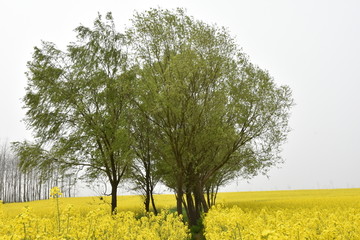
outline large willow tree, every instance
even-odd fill
[[[23,153],[30,149],[39,148],[38,156],[20,154],[24,166],[27,161],[32,161],[33,166],[41,166],[43,170],[54,163],[61,168],[85,167],[87,176],[93,179],[102,175],[107,177],[112,189],[112,212],[117,207],[117,190],[119,183],[130,166],[132,158],[130,149],[129,130],[127,125],[126,116],[129,108],[130,90],[131,83],[134,76],[129,69],[127,47],[125,36],[116,31],[111,14],[107,14],[104,21],[100,15],[95,21],[93,28],[82,26],[76,28],[77,38],[75,42],[69,44],[66,51],[60,51],[52,42],[44,42],[40,48],[36,47],[34,51],[32,61],[28,62],[28,84],[24,101],[26,110],[26,122],[33,131],[36,143],[32,144],[23,143],[16,146]]]
[[[181,9],[174,11],[154,9],[134,15],[133,26],[129,32],[135,56],[139,69],[137,81],[138,89],[136,104],[142,114],[153,123],[153,134],[156,138],[159,156],[158,169],[162,170],[164,183],[176,192],[178,214],[182,213],[182,206],[186,210],[190,225],[196,225],[202,211],[208,211],[209,205],[204,196],[204,189],[212,181],[225,173],[219,174],[223,170],[248,176],[252,176],[264,171],[281,160],[279,156],[279,147],[286,138],[289,112],[292,102],[290,90],[287,86],[277,86],[267,72],[250,63],[247,57],[242,53],[232,37],[225,30],[190,17]]]

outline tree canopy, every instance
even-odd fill
[[[26,121],[35,134],[36,145],[47,148],[46,158],[59,163],[65,167],[86,166],[90,177],[107,176],[112,188],[112,211],[116,206],[116,190],[120,181],[131,167],[135,181],[149,186],[141,187],[148,194],[152,194],[153,183],[160,180],[176,193],[177,210],[180,215],[184,206],[191,225],[196,225],[202,211],[207,211],[212,201],[204,198],[204,192],[213,185],[221,184],[238,176],[250,177],[265,172],[272,166],[281,162],[280,147],[285,140],[288,132],[289,111],[293,103],[289,87],[276,85],[269,73],[250,62],[226,29],[204,23],[187,15],[184,9],[169,10],[152,9],[134,15],[131,26],[123,33],[117,32],[111,13],[107,14],[104,21],[99,14],[92,29],[82,26],[76,28],[77,41],[69,44],[66,51],[58,50],[53,43],[44,42],[41,48],[35,48],[33,60],[28,63],[28,85],[24,99],[27,116]],[[26,155],[21,161],[27,161]]]
[[[246,55],[240,51],[234,40],[225,29],[198,21],[188,16],[181,8],[174,12],[160,9],[154,9],[135,15],[130,35],[139,68],[137,79],[140,91],[137,97],[137,105],[144,115],[153,122],[155,133],[160,142],[158,151],[162,156],[158,166],[163,168],[163,177],[165,184],[177,192],[178,212],[185,206],[191,225],[196,224],[202,210],[207,211],[208,205],[204,198],[204,188],[222,170],[231,171],[249,176],[256,174],[279,162],[279,148],[285,139],[288,129],[287,125],[289,109],[292,104],[290,89],[286,86],[277,87],[269,73],[250,63]]]
[[[28,85],[24,99],[26,111],[26,123],[34,132],[36,142],[40,146],[44,146],[49,149],[44,157],[36,160],[44,159],[57,162],[64,167],[85,166],[89,177],[94,178],[100,175],[106,175],[112,187],[112,211],[116,206],[116,190],[121,179],[129,166],[132,158],[130,149],[129,132],[126,123],[126,116],[129,105],[129,94],[132,80],[135,76],[130,69],[125,36],[116,31],[112,17],[109,13],[104,21],[100,15],[94,23],[93,29],[81,26],[75,29],[77,36],[77,41],[69,44],[66,51],[62,51],[56,48],[55,44],[44,41],[41,48],[35,47],[33,58],[28,64]]]

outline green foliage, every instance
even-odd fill
[[[58,50],[53,43],[43,42],[42,48],[35,48],[33,59],[28,65],[28,85],[24,99],[27,116],[26,121],[35,134],[37,146],[48,146],[46,157],[40,158],[56,160],[63,166],[86,166],[91,179],[105,174],[113,187],[117,186],[132,164],[134,182],[151,185],[160,179],[169,187],[175,190],[186,209],[191,224],[195,225],[200,211],[208,209],[203,195],[204,189],[215,184],[223,184],[237,176],[250,177],[264,172],[281,161],[279,154],[281,144],[285,141],[288,130],[289,111],[293,103],[290,89],[286,86],[277,86],[269,73],[252,64],[225,29],[199,21],[187,15],[183,9],[169,10],[151,9],[142,13],[135,14],[130,28],[124,33],[117,32],[111,14],[107,14],[104,21],[99,14],[92,29],[82,26],[76,28],[77,41],[69,44],[66,51]],[[23,160],[32,162],[31,154],[37,149],[23,151]],[[186,194],[186,201],[182,200],[182,194]],[[33,163],[23,163],[25,167]],[[143,188],[147,193],[150,188]]]
[[[249,177],[265,171],[273,165],[281,161],[279,151],[288,131],[288,113],[292,104],[291,93],[287,86],[277,86],[268,72],[252,64],[245,54],[241,52],[226,30],[196,20],[188,16],[181,8],[174,11],[153,9],[134,16],[133,27],[129,32],[139,69],[138,75],[139,95],[135,101],[144,116],[153,122],[155,139],[160,157],[158,168],[162,170],[164,182],[181,195],[183,191],[189,196],[185,205],[188,210],[195,209],[193,223],[194,225],[199,209],[207,209],[202,200],[205,186],[224,176],[228,180],[239,175]],[[193,215],[188,212],[190,220]]]
[[[95,20],[93,29],[82,26],[75,29],[77,33],[77,41],[69,44],[66,51],[58,50],[54,43],[44,42],[41,48],[35,47],[32,61],[28,62],[28,85],[24,99],[25,107],[27,111],[25,120],[29,127],[35,132],[35,145],[18,144],[20,154],[23,166],[50,166],[53,161],[63,168],[86,167],[88,178],[96,178],[101,175],[107,176],[112,186],[116,188],[129,167],[132,157],[130,134],[126,120],[128,113],[132,80],[136,77],[128,66],[126,40],[124,36],[116,31],[111,14],[107,14],[104,22],[101,15]]]

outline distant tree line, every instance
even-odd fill
[[[47,199],[49,198],[49,190],[54,186],[60,186],[63,190],[65,196],[74,196],[75,184],[75,180],[74,175],[65,174],[55,169],[49,170],[46,177],[43,173],[42,174],[40,169],[32,167],[31,168],[22,166],[19,158],[12,150],[9,144],[5,142],[0,147],[0,198],[4,203],[32,201],[36,200]]]

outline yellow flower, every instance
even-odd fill
[[[62,194],[59,187],[56,186],[50,189],[50,198],[57,198],[61,196],[62,196]]]

